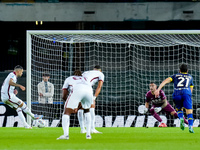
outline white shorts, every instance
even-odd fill
[[[24,102],[23,101],[17,97],[15,96],[17,95],[14,95],[10,98],[12,99],[5,99],[2,94],[1,98],[3,102],[12,108],[13,108],[17,109],[19,106],[20,105]]]
[[[93,91],[91,87],[92,86],[87,85],[79,84],[77,86],[73,87],[73,88],[68,97],[65,103],[64,109],[65,108],[69,108],[74,109],[78,107],[79,102],[81,102],[83,108],[85,109],[89,109],[91,106],[93,98]]]

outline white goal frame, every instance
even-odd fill
[[[49,34],[119,34],[117,35],[122,34],[200,34],[200,30],[136,30],[138,31],[130,30],[90,30],[50,30],[27,30],[26,37],[26,44],[27,42],[26,49],[27,55],[26,71],[27,69],[26,78],[26,95],[27,105],[31,110],[31,34],[44,34],[42,35]],[[27,121],[30,125],[31,123],[31,117],[27,115]],[[159,83],[161,82],[160,80]]]

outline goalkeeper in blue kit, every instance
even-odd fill
[[[161,83],[159,87],[155,92],[155,96],[159,96],[159,92],[165,84],[172,82],[174,83],[174,87],[173,100],[176,106],[177,111],[179,119],[180,119],[180,127],[183,131],[185,128],[185,126],[183,116],[183,108],[185,108],[188,119],[189,127],[189,131],[190,133],[194,133],[193,126],[193,117],[192,98],[192,93],[194,84],[193,83],[193,77],[189,74],[188,73],[188,68],[186,64],[182,64],[180,67],[180,72],[167,78]]]

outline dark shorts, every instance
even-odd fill
[[[173,100],[175,104],[177,109],[180,109],[184,107],[184,108],[188,109],[192,109],[192,101],[191,96],[187,94],[182,94],[184,95],[173,95]]]

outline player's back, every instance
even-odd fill
[[[15,74],[13,72],[9,73],[9,74],[4,81],[2,86],[1,89],[1,94],[5,94],[10,97],[9,95],[13,93],[15,87],[14,86],[10,86],[9,83],[10,79],[13,79],[13,82],[16,83],[17,79]]]
[[[195,85],[193,83],[193,79],[191,75],[189,74],[178,73],[176,74],[171,76],[171,78],[174,83],[174,95],[178,95],[187,94],[191,95],[191,91],[190,86],[191,86]]]
[[[87,71],[82,74],[82,76],[86,78],[89,83],[90,81],[91,86],[92,86],[97,82],[100,80],[104,81],[104,74],[101,72],[97,70],[89,70],[91,71]]]
[[[70,91],[73,87],[77,86],[82,85],[80,84],[90,86],[90,84],[84,77],[80,76],[71,76],[67,78],[64,83],[63,88],[66,87],[68,87]]]

